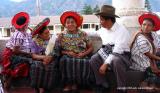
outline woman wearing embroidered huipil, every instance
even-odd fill
[[[50,34],[49,30],[47,26],[49,24],[50,20],[49,18],[46,18],[41,22],[33,29],[32,34],[33,40],[33,44],[32,46],[34,50],[34,53],[32,55],[33,61],[31,65],[30,72],[31,81],[31,85],[35,90],[36,93],[46,93],[47,91],[48,90],[52,88],[53,86],[54,75],[53,77],[54,73],[55,75],[54,70],[54,64],[51,60],[50,63],[45,63],[44,60],[49,57],[45,55],[46,48],[50,38]]]
[[[10,38],[6,45],[6,48],[3,53],[3,69],[2,73],[6,76],[4,84],[4,87],[9,87],[10,82],[12,79],[13,78],[21,76],[22,77],[28,76],[29,69],[29,65],[28,64],[31,60],[31,56],[32,48],[31,50],[32,39],[31,35],[26,32],[28,28],[29,19],[29,15],[25,12],[20,12],[15,15],[12,20],[12,24],[16,29],[16,30]]]
[[[50,34],[49,30],[47,26],[49,24],[50,20],[49,18],[46,18],[41,22],[32,30],[33,44],[32,46],[34,50],[34,53],[37,54],[45,55],[45,51],[49,40],[50,38]]]
[[[77,88],[77,84],[84,84],[88,82],[89,82],[89,76],[91,73],[88,60],[89,60],[89,54],[92,53],[93,48],[91,42],[90,42],[88,37],[87,34],[79,29],[77,28],[81,26],[83,19],[79,14],[73,11],[68,11],[66,12],[65,12],[61,15],[60,20],[62,24],[66,29],[63,33],[58,36],[60,36],[58,41],[60,44],[61,52],[62,56],[60,60],[60,69],[62,73],[62,80],[64,84],[64,87],[63,92],[67,92],[70,93],[71,91],[75,91]]]
[[[156,74],[159,75],[160,75],[160,70],[156,64],[160,61],[160,57],[155,55],[157,51],[160,47],[160,41],[158,37],[158,36],[155,31],[158,31],[160,28],[160,19],[156,14],[152,13],[143,13],[139,18],[139,22],[141,26],[141,31],[140,31],[136,34],[134,39],[131,45],[131,56],[133,60],[131,68],[135,70],[144,71],[149,67],[151,67],[151,71]]]

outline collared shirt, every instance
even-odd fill
[[[32,39],[31,35],[25,32],[19,31],[16,30],[10,38],[8,42],[6,43],[6,47],[12,49],[16,46],[19,46],[21,51],[27,52],[28,53],[32,52],[32,48],[31,47],[32,43]]]
[[[98,32],[98,33],[100,36],[102,40],[102,44],[104,45],[109,44],[114,45],[113,52],[120,54],[122,54],[125,52],[123,51],[129,52],[130,50],[129,45],[130,37],[131,37],[128,30],[123,26],[118,24],[118,23],[115,22],[111,29],[107,30],[109,29],[101,28]],[[113,55],[111,53],[105,61],[105,64],[110,64],[113,59]]]
[[[151,66],[150,65],[150,61],[151,61],[149,57],[144,54],[148,52],[153,53],[153,48],[151,44],[146,38],[146,37],[141,34],[138,36],[136,37],[138,38],[136,38],[131,50],[131,55],[133,56],[131,56],[133,60],[132,64],[130,68],[135,69],[133,70],[145,71],[147,67]],[[154,32],[152,32],[152,36],[154,40],[153,43],[156,49],[160,48],[160,41],[157,34]]]

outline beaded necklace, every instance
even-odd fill
[[[71,38],[79,38],[80,37],[79,32],[79,30],[76,34],[68,33],[67,32],[64,36]]]

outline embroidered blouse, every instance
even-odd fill
[[[33,38],[33,42],[32,47],[34,49],[34,53],[39,54],[45,54],[45,51],[49,40],[45,40],[41,38],[37,35]]]
[[[72,51],[76,53],[79,53],[86,50],[87,46],[88,42],[89,44],[89,39],[86,33],[82,31],[79,30],[77,34],[73,34],[67,33],[67,30],[63,35],[63,36],[61,40],[61,45],[62,49],[68,51]]]

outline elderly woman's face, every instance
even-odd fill
[[[70,31],[76,31],[77,27],[76,21],[72,18],[67,18],[65,23],[65,27]]]
[[[144,20],[141,26],[142,31],[145,33],[151,33],[149,32],[153,31],[154,26],[152,22],[148,20]]]
[[[50,33],[48,28],[44,30],[43,33],[39,34],[40,37],[45,40],[49,40],[50,36]]]

